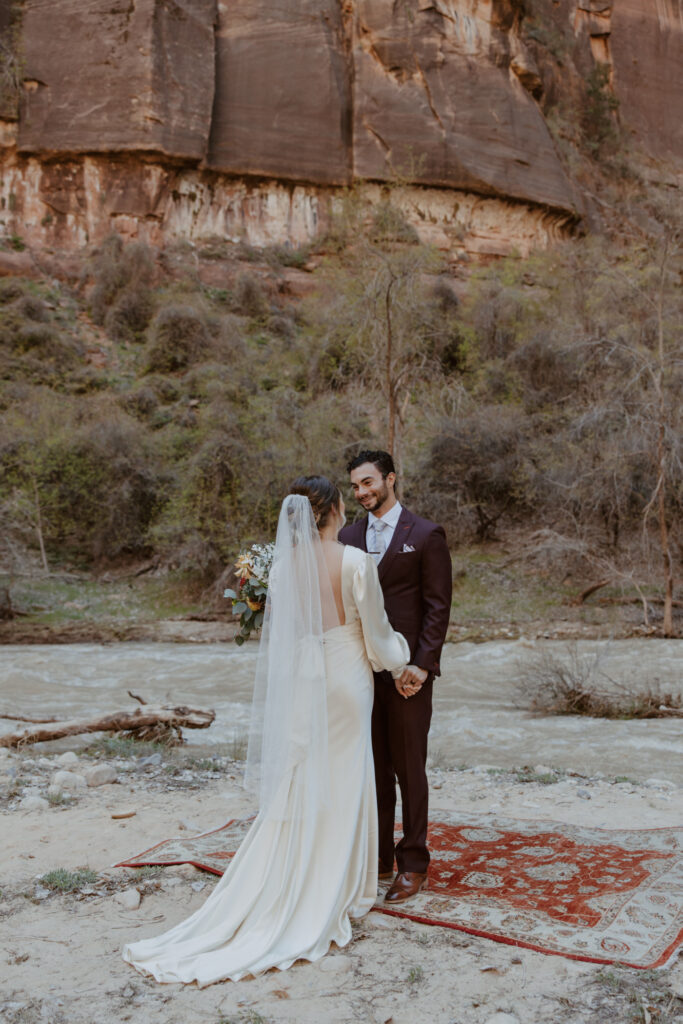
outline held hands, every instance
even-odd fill
[[[395,685],[398,693],[406,699],[418,693],[427,677],[429,672],[414,665],[407,665],[399,678],[395,679]]]

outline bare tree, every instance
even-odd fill
[[[323,286],[311,313],[317,336],[322,339],[322,350],[318,356],[318,366],[327,377],[327,383],[338,388],[360,383],[373,394],[381,397],[384,443],[395,459],[398,472],[402,472],[403,436],[408,406],[415,388],[431,374],[434,366],[433,342],[435,329],[432,275],[441,268],[441,257],[431,248],[421,244],[414,230],[406,223],[400,210],[387,199],[374,208],[356,201],[348,216],[350,224],[346,226],[348,244],[327,267]]]

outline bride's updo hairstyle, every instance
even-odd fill
[[[318,529],[324,528],[327,523],[331,510],[339,508],[341,493],[339,489],[334,483],[324,476],[299,476],[290,487],[290,493],[306,496],[311,504],[315,521]]]

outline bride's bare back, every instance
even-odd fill
[[[321,544],[322,562],[320,569],[321,598],[323,627],[324,631],[346,624],[342,593],[342,565],[344,546],[336,541],[323,540]]]

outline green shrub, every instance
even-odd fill
[[[97,881],[97,874],[89,868],[82,867],[73,872],[63,868],[54,869],[38,879],[45,887],[62,892],[74,892]]]
[[[585,143],[595,154],[607,148],[614,148],[619,139],[618,131],[614,116],[619,106],[619,101],[611,90],[610,79],[610,65],[603,63],[596,63],[588,76],[582,116],[582,129]]]
[[[415,228],[409,224],[401,210],[389,201],[385,200],[380,203],[373,212],[371,230],[371,238],[375,243],[388,242],[399,242],[417,245],[419,241],[419,237]]]

